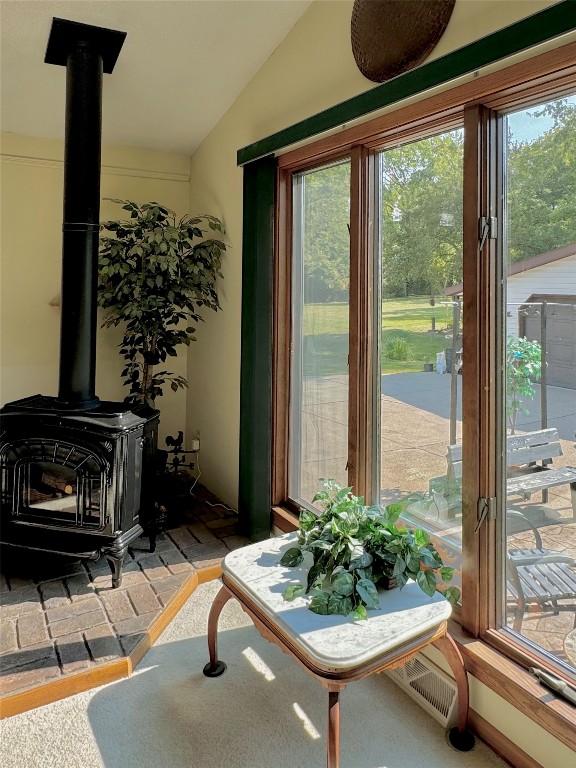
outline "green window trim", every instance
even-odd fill
[[[239,484],[239,521],[242,532],[255,541],[269,537],[271,526],[272,397],[272,358],[275,194],[277,162],[272,155],[247,165],[244,169],[244,196],[242,268],[241,373],[240,398]]]
[[[411,70],[367,91],[238,150],[236,163],[241,166],[291,145],[305,140],[435,87],[445,84],[457,78],[576,29],[576,0],[564,0],[556,4],[444,56]]]

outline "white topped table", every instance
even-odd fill
[[[292,656],[322,683],[329,691],[328,768],[339,768],[339,693],[348,683],[403,664],[425,646],[434,643],[445,655],[458,683],[458,726],[450,731],[449,738],[455,748],[470,749],[475,741],[467,730],[468,696],[467,678],[460,653],[447,631],[447,621],[451,613],[450,603],[438,593],[428,598],[413,581],[403,588],[379,592],[380,609],[369,611],[366,620],[354,620],[343,616],[315,614],[307,608],[307,599],[300,597],[288,603],[282,596],[284,589],[291,584],[306,583],[306,575],[312,559],[295,568],[282,566],[279,562],[284,551],[295,544],[298,535],[290,533],[230,552],[223,561],[222,588],[215,599],[209,616],[208,637],[210,661],[203,670],[207,677],[220,676],[227,666],[218,659],[216,641],[218,618],[225,603],[232,597],[236,597],[262,634]]]

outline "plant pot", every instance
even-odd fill
[[[396,577],[382,576],[377,585],[384,590],[390,590],[396,588],[398,584]]]

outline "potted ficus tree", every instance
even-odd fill
[[[224,229],[219,219],[209,215],[177,217],[173,211],[155,202],[140,204],[127,200],[113,200],[129,215],[127,219],[104,222],[101,228],[99,270],[99,305],[106,310],[103,327],[122,327],[124,333],[119,349],[125,363],[121,375],[130,392],[126,399],[141,401],[153,406],[168,383],[174,392],[188,385],[187,379],[163,367],[169,357],[175,357],[180,344],[189,345],[195,338],[196,325],[202,320],[201,312],[206,309],[216,311],[220,307],[215,283],[221,275],[221,262],[226,246],[220,236]]]
[[[139,204],[129,200],[113,200],[127,214],[122,220],[105,221],[101,226],[98,304],[106,310],[103,327],[122,327],[123,336],[119,346],[124,365],[121,375],[129,391],[126,400],[154,407],[168,384],[173,392],[188,386],[187,379],[165,367],[168,359],[176,356],[178,347],[194,341],[197,324],[202,320],[202,310],[219,310],[219,303],[216,286],[226,245],[221,238],[223,227],[219,219],[211,215],[177,217],[173,211],[155,202]],[[184,495],[189,500],[190,477],[185,468],[167,472],[168,452],[154,446],[156,473],[152,503],[156,511],[154,527],[159,530],[164,526],[170,513],[178,511],[178,499]],[[183,451],[181,433],[171,441]]]
[[[530,340],[524,337],[512,337],[507,340],[506,351],[506,387],[507,413],[511,435],[515,434],[519,412],[529,413],[524,407],[523,402],[534,398],[536,391],[534,382],[539,380],[541,374],[542,356],[542,349],[539,342]]]

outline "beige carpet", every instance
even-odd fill
[[[276,647],[262,640],[234,601],[227,605],[221,617],[220,655],[229,665],[225,675],[216,679],[205,679],[201,670],[207,659],[205,632],[207,612],[219,584],[212,582],[199,588],[150,652],[145,657],[132,677],[3,721],[0,727],[2,768],[323,768],[325,762],[326,692]],[[480,742],[471,753],[457,753],[446,744],[442,728],[385,677],[380,676],[351,685],[342,695],[342,768],[501,768],[505,764]]]

